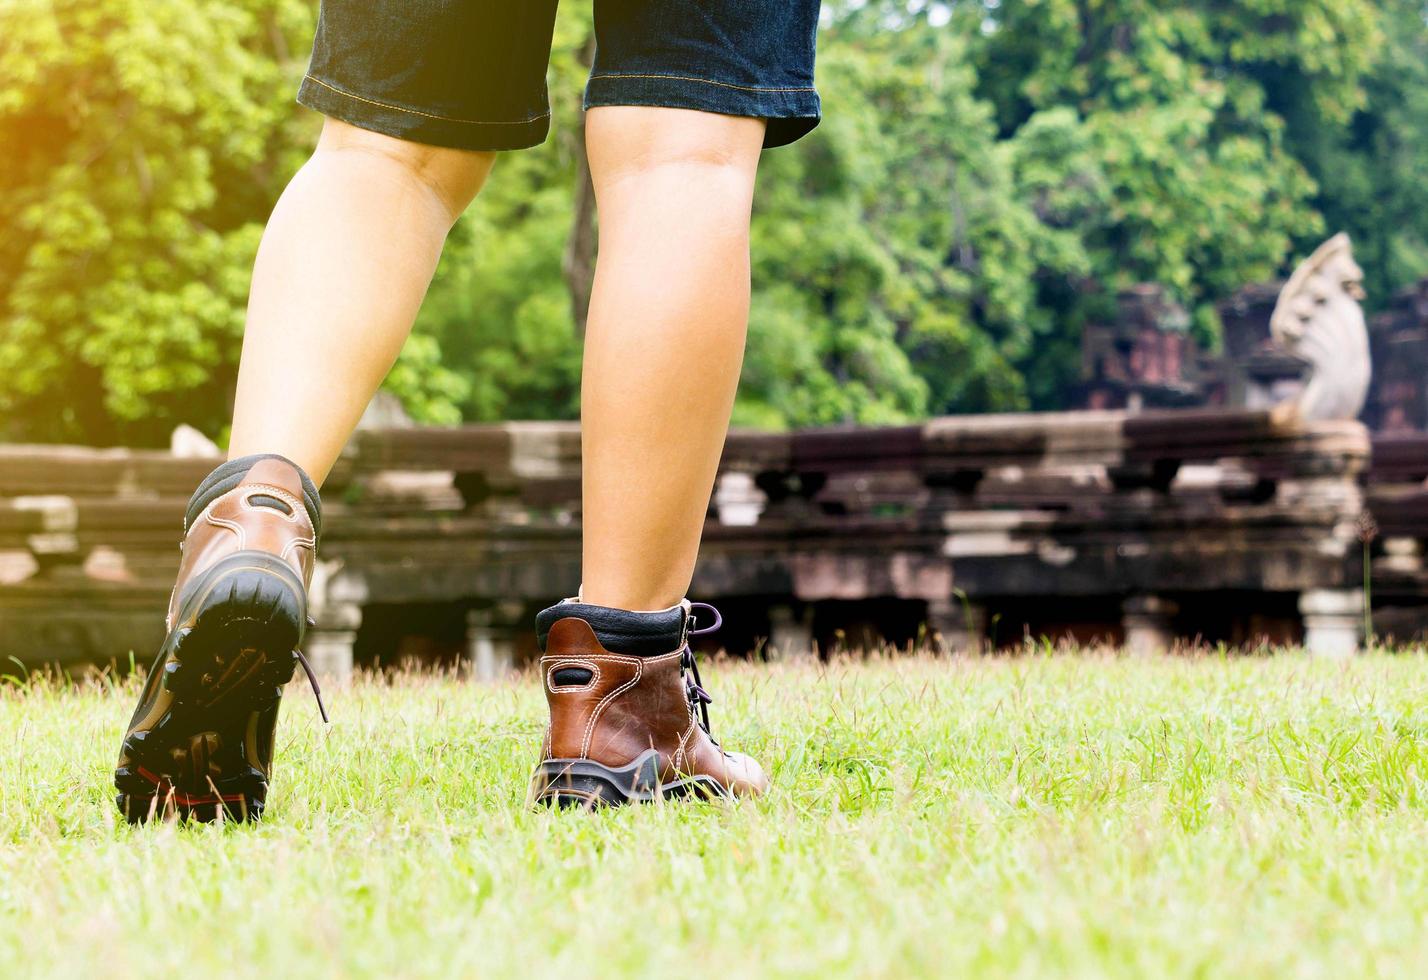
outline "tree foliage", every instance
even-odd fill
[[[1315,103],[1305,101],[1293,74],[1266,80],[1271,109],[1286,119],[1286,144],[1303,163],[1319,187],[1312,200],[1330,230],[1350,230],[1365,276],[1370,302],[1381,305],[1394,291],[1428,272],[1428,109],[1428,3],[1423,0],[1380,0],[1379,32],[1382,45],[1364,80],[1362,97],[1350,114],[1332,117],[1328,126]],[[1331,124],[1347,116],[1348,125]]]
[[[1347,228],[1357,239],[1374,301],[1428,271],[1428,14],[1423,0],[1001,0],[829,0],[818,68],[827,119],[810,138],[766,156],[753,218],[755,297],[737,422],[765,426],[907,419],[932,413],[1063,407],[1078,378],[1080,330],[1132,282],[1162,282],[1188,307],[1201,340],[1216,342],[1215,303],[1243,284],[1280,274],[1327,231]],[[311,143],[317,121],[291,102],[314,20],[311,0],[0,0],[0,413],[0,436],[156,443],[180,420],[220,436],[226,423],[252,253],[268,210]],[[581,176],[578,102],[591,31],[590,1],[563,3],[551,68],[555,134],[543,148],[502,157],[487,189],[455,230],[416,330],[388,384],[420,420],[572,417],[577,412],[581,338],[564,260]]]
[[[0,424],[30,438],[155,441],[181,420],[216,429],[226,412],[246,297],[248,275],[263,219],[313,130],[291,110],[293,53],[303,51],[312,30],[312,9],[300,0],[230,0],[196,3],[174,0],[13,0],[0,6],[0,206],[4,224],[0,253]]]

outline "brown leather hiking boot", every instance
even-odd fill
[[[314,564],[321,517],[316,489],[296,465],[279,457],[249,457],[223,464],[198,488],[186,514],[181,564],[167,614],[168,634],[153,664],[121,748],[115,779],[118,806],[132,823],[158,815],[198,819],[257,819],[263,812],[271,767],[274,731],[282,692],[298,663],[308,667],[298,648],[307,624],[307,591]]]
[[[556,620],[549,630],[541,665],[551,720],[532,787],[533,800],[549,805],[590,807],[686,796],[719,797],[759,795],[770,785],[760,766],[747,756],[724,751],[710,734],[707,707],[711,697],[702,688],[687,636],[713,631],[719,626],[718,612],[702,603],[717,619],[712,627],[690,631],[692,606],[687,604],[678,646],[671,652],[652,656],[613,654],[602,645],[589,621],[574,615]]]

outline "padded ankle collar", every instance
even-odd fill
[[[568,600],[541,611],[536,617],[537,635],[540,649],[544,654],[551,627],[558,621],[568,618],[580,619],[590,626],[602,646],[609,652],[644,657],[661,656],[680,648],[685,641],[685,632],[688,622],[688,607],[686,602],[661,611],[637,612]]]
[[[185,534],[196,519],[213,501],[236,488],[254,465],[263,460],[274,459],[285,462],[296,470],[301,480],[303,491],[303,501],[314,531],[315,538],[321,540],[321,502],[317,487],[300,466],[278,454],[256,454],[227,461],[219,465],[202,481],[190,500],[184,519],[184,530]]]

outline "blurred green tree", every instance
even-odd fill
[[[736,422],[764,426],[904,420],[931,413],[1064,407],[1077,384],[1081,325],[1109,313],[1116,291],[1137,281],[1163,282],[1190,308],[1201,339],[1216,342],[1215,302],[1244,283],[1276,275],[1328,229],[1354,232],[1376,297],[1428,271],[1428,59],[1425,0],[1022,0],[827,0],[819,73],[828,118],[809,139],[766,156],[754,213],[755,302]],[[252,253],[270,206],[312,142],[318,121],[291,101],[312,31],[313,0],[16,0],[0,7],[0,389],[0,436],[156,444],[181,420],[221,436],[227,416]],[[503,156],[486,191],[456,228],[415,331],[387,385],[421,421],[574,417],[593,237],[580,138],[579,94],[591,48],[591,0],[565,0],[551,64],[554,136],[543,148]]]
[[[1346,106],[1325,105],[1308,95],[1296,64],[1264,66],[1262,79],[1270,108],[1286,120],[1286,146],[1301,160],[1319,187],[1313,199],[1329,230],[1348,230],[1353,238],[1371,305],[1383,305],[1397,290],[1428,272],[1428,91],[1428,0],[1378,0],[1381,44],[1365,80],[1363,98]],[[1300,252],[1313,243],[1300,242]]]
[[[4,217],[0,256],[0,429],[30,439],[149,443],[163,441],[176,421],[192,421],[213,430],[227,411],[245,303],[248,274],[263,220],[310,137],[312,123],[291,110],[295,66],[311,40],[312,6],[302,0],[230,0],[196,3],[173,0],[23,0],[0,7],[0,191]]]
[[[1165,284],[1190,309],[1199,338],[1213,346],[1219,340],[1215,303],[1245,283],[1270,278],[1325,230],[1313,203],[1316,185],[1287,140],[1285,119],[1268,104],[1269,79],[1276,73],[1292,73],[1298,100],[1313,107],[1320,128],[1340,129],[1363,99],[1362,81],[1382,38],[1372,0],[1261,0],[1233,3],[1170,3],[1163,0],[1039,0],[1020,4],[982,4],[963,22],[974,43],[979,93],[995,106],[1001,134],[1014,143],[1041,143],[1034,167],[1041,189],[1077,199],[1077,206],[1057,223],[1076,233],[1091,261],[1091,287],[1072,295],[1059,288],[1049,298],[1059,324],[1074,330],[1116,291],[1139,281]],[[1056,404],[1063,392],[1044,386],[1066,359],[1055,343],[1016,362],[1022,372],[1043,382],[1037,405]]]

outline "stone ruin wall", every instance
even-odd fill
[[[1428,630],[1428,433],[1422,432],[1428,286],[1405,296],[1367,328],[1348,239],[1336,235],[1301,266],[1284,289],[1248,289],[1225,308],[1226,354],[1213,362],[1197,355],[1164,294],[1146,287],[1127,294],[1123,323],[1086,332],[1087,400],[1109,410],[935,419],[913,426],[731,434],[713,497],[693,595],[726,606],[728,628],[716,640],[739,656],[800,657],[887,644],[959,652],[1025,647],[1028,642],[1105,642],[1143,654],[1181,646],[1302,644],[1313,654],[1348,655],[1364,643],[1364,557],[1374,586],[1374,632],[1414,643]],[[532,657],[533,613],[576,589],[579,579],[580,439],[574,424],[515,423],[445,429],[382,427],[360,430],[324,490],[328,511],[306,652],[331,676],[360,664],[456,661],[478,676],[500,675]],[[185,501],[214,459],[162,453],[0,445],[0,658],[67,665],[146,660],[159,643]],[[1386,430],[1371,442],[1360,413]],[[1370,386],[1370,348],[1381,366]]]
[[[1356,422],[1286,423],[1265,410],[1148,413],[1100,412],[938,419],[916,427],[733,434],[713,498],[694,595],[726,606],[732,628],[719,638],[733,652],[787,657],[864,646],[875,639],[961,651],[1021,646],[1027,636],[1109,641],[1146,653],[1180,643],[1298,643],[1324,654],[1349,653],[1359,644],[1362,600],[1359,529],[1367,495],[1383,504],[1378,561],[1399,585],[1376,594],[1411,609],[1424,592],[1419,531],[1425,506],[1420,448],[1396,441],[1402,459],[1373,464],[1368,433]],[[516,424],[452,429],[397,429],[360,432],[326,490],[329,507],[307,651],[333,674],[372,661],[466,659],[479,674],[496,675],[528,658],[533,611],[575,589],[579,574],[579,436],[574,425]],[[178,529],[188,492],[212,463],[162,454],[47,447],[0,447],[0,653],[29,663],[145,660],[161,638],[161,615],[178,557]]]

